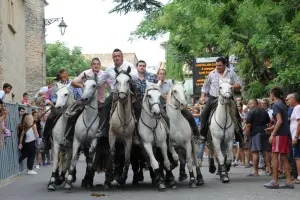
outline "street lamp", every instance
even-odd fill
[[[60,22],[58,26],[60,30],[62,36],[63,34],[64,36],[67,26],[62,16],[61,18],[57,18],[45,19],[44,24],[45,22],[45,26],[51,25],[51,24],[60,20]]]

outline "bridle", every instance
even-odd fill
[[[176,110],[180,109],[180,102],[181,103],[178,99],[174,93],[173,89],[172,88],[171,94],[171,98],[173,98],[176,102],[176,104],[179,104],[179,106],[176,106],[175,104],[175,106],[168,103],[167,104],[168,106]]]
[[[124,74],[128,76],[129,78],[129,82],[133,81],[132,80],[132,79],[129,73],[127,73],[123,71],[120,72],[116,74],[116,80],[117,78],[120,74]],[[127,92],[121,92],[117,90],[116,92],[118,95],[119,97],[119,94],[124,94],[126,98],[128,97],[129,93],[130,92],[125,93]],[[129,89],[130,87],[130,82],[129,84]]]

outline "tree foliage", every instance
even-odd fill
[[[238,66],[240,76],[244,79],[246,83],[253,83],[246,86],[248,90],[247,97],[250,98],[267,94],[264,90],[271,87],[274,83],[288,89],[284,91],[289,92],[296,89],[300,86],[300,69],[299,65],[300,61],[300,0],[188,0],[173,0],[162,8],[146,14],[144,19],[132,34],[132,38],[155,39],[162,34],[166,33],[170,34],[168,45],[172,50],[171,54],[168,53],[167,64],[169,59],[175,60],[179,63],[187,62],[191,62],[192,58],[196,57],[217,56],[221,55],[225,56],[234,54],[240,58],[240,62]],[[271,82],[262,80],[262,75],[265,70],[264,61],[267,57],[270,59],[272,67],[278,72],[278,77]],[[178,65],[179,69],[183,66]]]
[[[141,12],[143,11],[147,13],[151,13],[153,11],[157,9],[159,9],[164,5],[160,2],[155,0],[114,0],[113,2],[117,3],[117,6],[110,11],[110,13],[116,12],[119,13],[125,12],[123,13],[126,14],[131,11]]]
[[[81,53],[82,48],[77,46],[72,49],[68,48],[65,43],[62,43],[57,41],[53,44],[46,44],[46,73],[47,77],[56,77],[57,74],[60,69],[64,69],[68,71],[70,77],[71,76],[76,76],[83,71],[89,68],[90,64],[82,55],[82,51]]]

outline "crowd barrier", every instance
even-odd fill
[[[8,114],[6,118],[6,128],[10,130],[11,132],[11,137],[8,137],[4,138],[4,134],[0,132],[0,136],[2,137],[3,146],[1,150],[0,148],[0,182],[6,179],[17,175],[23,172],[26,168],[26,161],[23,161],[22,164],[19,164],[18,159],[20,155],[20,152],[18,148],[18,144],[17,127],[20,121],[18,109],[18,107],[24,107],[26,111],[26,112],[30,113],[34,110],[38,110],[38,107],[31,107],[25,106],[18,104],[12,104],[6,103],[4,104],[8,111]]]

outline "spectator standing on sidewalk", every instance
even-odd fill
[[[289,189],[293,189],[294,185],[291,179],[290,168],[287,156],[289,152],[289,140],[290,134],[288,118],[287,108],[282,99],[282,90],[277,87],[275,87],[270,90],[270,98],[274,103],[272,107],[273,110],[274,126],[266,129],[266,131],[270,131],[271,133],[269,140],[270,143],[272,143],[272,155],[273,175],[273,179],[269,182],[264,185],[264,187],[272,189],[284,188]],[[278,156],[280,155],[281,162],[285,171],[286,175],[286,182],[279,186],[278,181],[278,163],[279,161]]]
[[[262,140],[265,134],[265,129],[267,128],[267,124],[270,123],[270,119],[268,113],[263,109],[259,107],[259,102],[255,99],[251,99],[249,102],[250,111],[247,116],[245,132],[247,139],[251,134],[251,147],[253,158],[253,168],[254,168],[253,172],[248,175],[249,176],[259,176],[258,170],[259,160],[259,152],[265,151],[264,150]]]
[[[5,126],[4,127],[4,122],[8,113],[6,109],[3,104],[3,102],[0,98],[0,150],[2,149],[3,145],[3,140],[4,134],[2,134],[4,130]]]
[[[21,102],[21,104],[29,106],[32,106],[31,102],[30,104],[28,93],[24,92],[26,93],[23,93],[23,98]]]
[[[32,115],[26,112],[23,116],[18,128],[19,132],[19,144],[18,146],[21,151],[21,155],[19,158],[19,163],[21,163],[26,157],[27,159],[27,166],[28,172],[26,172],[30,175],[34,175],[38,173],[33,170],[33,169],[36,150],[35,143],[38,137],[38,133],[36,125],[34,124],[34,120]]]
[[[36,150],[36,168],[39,169],[40,167],[41,162],[39,161],[41,161],[40,157],[41,153],[40,155],[40,149],[42,140],[42,136],[41,134],[42,128],[40,123],[39,114],[37,111],[33,111],[32,114],[34,121],[35,124],[37,129],[38,135],[38,137],[35,144]]]
[[[296,184],[300,184],[300,98],[299,94],[295,93],[291,94],[289,94],[286,99],[289,103],[289,105],[293,107],[294,108],[290,118],[290,129],[292,137],[293,153],[293,157],[296,163],[297,173],[297,177],[294,178],[296,178],[293,182]]]

